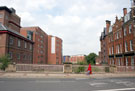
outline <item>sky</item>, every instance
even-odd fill
[[[130,8],[130,4],[131,6],[130,0],[0,0],[0,6],[6,6],[10,8],[12,7],[16,10],[17,16],[18,14],[21,18],[21,26],[24,27],[35,26],[39,26],[43,30],[49,35],[57,36],[61,38],[63,41],[63,55],[71,55],[84,54],[86,55],[92,52],[96,53],[97,55],[100,50],[100,40],[99,40],[101,33],[106,25],[105,20],[110,20],[113,25],[116,15],[117,15],[119,19],[123,14],[123,8],[127,8],[129,12]]]

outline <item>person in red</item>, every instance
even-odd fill
[[[87,75],[88,73],[88,75],[92,74],[91,64],[89,64],[88,71]]]

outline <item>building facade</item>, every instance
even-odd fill
[[[80,55],[76,55],[68,56],[63,56],[63,62],[70,62],[74,64],[78,63],[79,62],[84,62],[85,60],[85,55],[81,54]]]
[[[48,36],[41,28],[37,27],[23,27],[22,29],[21,27],[20,33],[24,36],[28,38],[28,39],[33,41],[34,42],[33,51],[33,64],[47,64],[47,58],[48,52],[47,54],[48,48]]]
[[[33,48],[33,41],[29,40],[20,34],[20,17],[17,16],[14,9],[12,8],[8,8],[4,6],[5,7],[0,7],[0,56],[2,56],[9,55],[9,56],[12,61],[12,62],[19,63],[32,63],[33,51],[32,52]]]
[[[123,18],[122,16],[119,20],[117,16],[116,17],[115,21],[113,25],[109,25],[109,30],[107,34],[105,35],[109,38],[107,39],[109,40],[105,41],[104,38],[102,33],[100,39],[101,43],[101,53],[103,57],[105,53],[106,52],[102,49],[106,47],[104,47],[102,42],[103,42],[104,40],[107,44],[108,52],[109,53],[104,56],[108,56],[108,60],[107,60],[109,65],[124,66],[132,66],[133,69],[135,65],[135,16],[134,18],[135,14],[134,12],[135,6],[135,0],[133,0],[132,5],[131,11],[128,13],[127,14],[127,10],[125,7],[123,10]],[[102,60],[106,60],[106,59],[102,57],[101,56]]]
[[[48,38],[48,64],[62,64],[62,39],[59,38],[51,35],[49,35]]]

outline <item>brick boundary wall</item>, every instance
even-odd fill
[[[43,71],[56,72],[63,72],[63,65],[48,65],[34,64],[16,64],[16,71]]]

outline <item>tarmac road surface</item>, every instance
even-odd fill
[[[131,78],[125,77],[127,78],[123,77],[125,78],[0,78],[0,91],[135,91],[135,77],[129,77]]]

